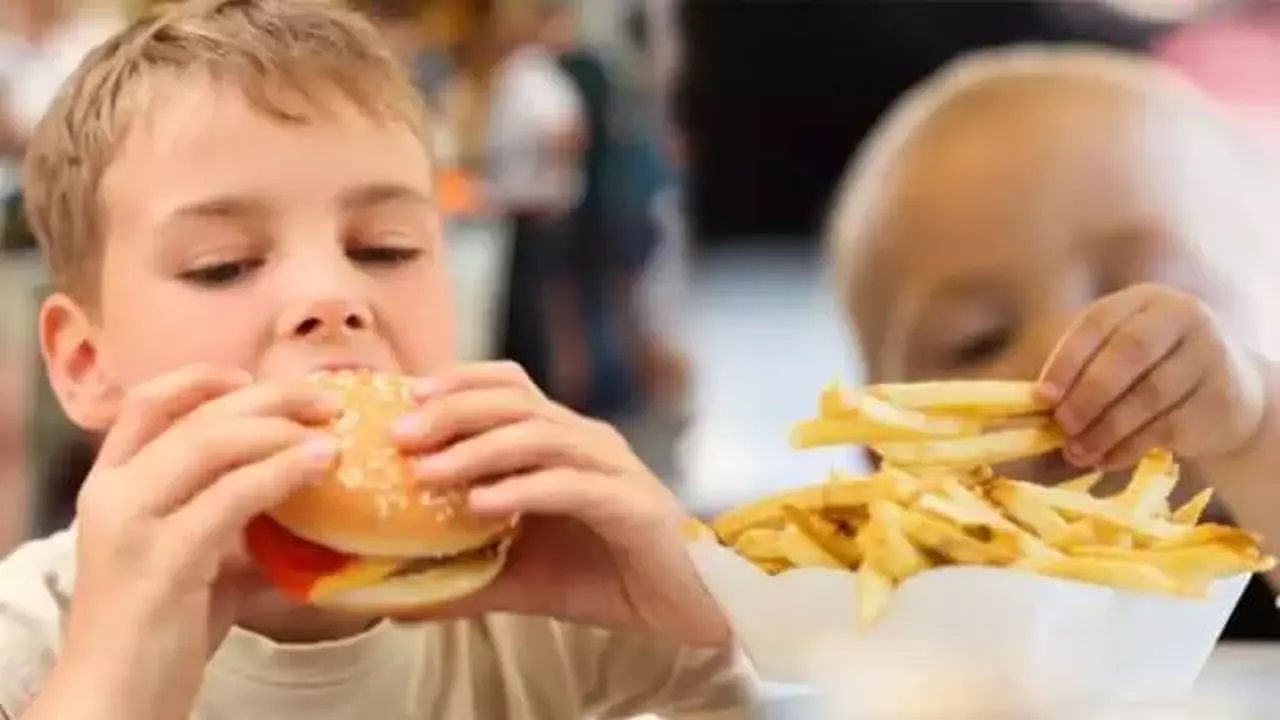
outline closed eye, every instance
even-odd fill
[[[989,363],[1006,350],[1013,341],[1014,331],[1010,326],[998,326],[968,337],[951,349],[947,355],[950,365],[957,369],[969,369]]]
[[[365,246],[347,249],[347,257],[354,262],[361,264],[379,266],[392,266],[409,263],[421,257],[424,251],[420,248],[383,246]]]
[[[214,263],[192,269],[182,273],[179,277],[193,284],[210,288],[230,285],[243,280],[263,265],[263,261],[256,259],[225,262]]]

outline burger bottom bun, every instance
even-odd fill
[[[460,599],[475,593],[493,582],[505,566],[511,539],[507,537],[499,546],[496,553],[476,558],[466,557],[445,563],[421,572],[393,578],[371,585],[339,591],[314,600],[312,604],[319,607],[351,613],[391,616],[411,613]]]

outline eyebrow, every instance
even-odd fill
[[[410,186],[393,183],[377,183],[355,187],[341,194],[340,200],[342,207],[347,210],[366,208],[390,203],[405,202],[432,206],[433,202],[431,197]]]
[[[178,208],[169,215],[169,219],[258,219],[268,216],[271,212],[268,203],[258,198],[247,196],[224,196],[195,202]],[[429,196],[410,186],[393,183],[374,183],[349,189],[340,194],[339,201],[344,210],[350,211],[398,202],[406,202],[430,206],[434,204]]]

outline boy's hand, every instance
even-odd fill
[[[1226,455],[1243,447],[1259,428],[1266,402],[1261,364],[1246,349],[1236,346],[1225,334],[1209,309],[1198,299],[1165,285],[1145,284],[1122,290],[1093,303],[1066,333],[1041,374],[1046,393],[1056,401],[1055,418],[1069,438],[1065,456],[1076,465],[1113,469],[1132,466],[1151,448],[1162,447],[1190,460]]]
[[[470,506],[479,515],[523,514],[523,525],[506,568],[494,585],[456,603],[414,616],[420,619],[454,617],[494,611],[546,615],[570,621],[655,632],[687,644],[721,644],[731,638],[725,619],[703,586],[685,550],[679,527],[685,515],[673,495],[648,471],[613,427],[581,416],[545,398],[517,365],[504,362],[463,367],[447,377],[435,378],[422,400],[422,413],[407,418],[400,431],[402,448],[417,456],[420,481],[429,486],[470,486]]]
[[[220,643],[256,579],[240,548],[243,529],[251,517],[278,503],[296,487],[323,472],[333,452],[303,425],[329,421],[334,411],[332,401],[307,388],[251,384],[252,378],[240,371],[196,367],[167,376],[130,391],[83,488],[78,502],[77,561],[78,571],[61,670],[83,672],[86,686],[101,691],[105,703],[123,702],[129,710],[120,716],[143,718],[185,717],[198,689],[207,659]]]

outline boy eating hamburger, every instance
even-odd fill
[[[660,712],[672,717],[746,717],[751,705],[749,678],[718,609],[706,594],[682,548],[679,505],[611,429],[548,401],[518,367],[506,364],[453,365],[450,299],[426,146],[430,131],[413,89],[365,21],[323,0],[197,0],[140,21],[99,47],[68,82],[31,142],[25,170],[26,202],[58,290],[41,308],[40,337],[50,381],[70,418],[103,438],[71,531],[24,547],[0,565],[0,716],[31,719],[220,717],[545,718]]]

